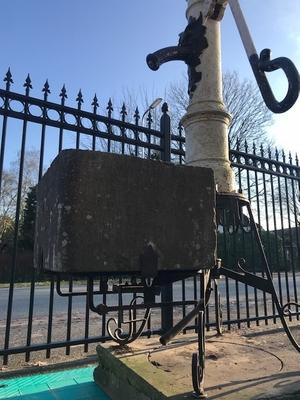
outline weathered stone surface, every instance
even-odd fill
[[[273,325],[238,330],[224,331],[222,336],[217,338],[213,329],[206,334],[206,354],[204,387],[209,399],[235,400],[300,400],[299,359],[299,355],[288,342],[288,338],[282,334],[282,328],[275,329]],[[149,338],[139,338],[128,346],[121,347],[109,341],[97,347],[97,351],[99,363],[94,372],[94,380],[100,387],[104,389],[112,400],[143,400],[160,400],[164,399],[173,400],[193,399],[192,375],[191,366],[192,354],[198,351],[197,340],[197,334],[181,334],[167,346],[160,346],[156,335]],[[293,326],[295,334],[299,334],[299,323],[295,322]]]
[[[155,388],[152,384],[147,381],[147,377],[143,376],[142,372],[145,372],[145,367],[144,357],[140,360],[135,360],[138,365],[136,369],[139,370],[140,374],[124,362],[113,355],[110,350],[98,345],[97,350],[99,365],[94,371],[94,381],[109,395],[111,399],[126,400],[167,400],[168,396],[164,395],[160,390]],[[146,367],[151,370],[151,364],[149,363]],[[139,363],[138,361],[143,361]],[[160,380],[158,376],[158,381]]]
[[[142,262],[140,258],[149,244],[154,250],[153,259],[157,258],[157,263],[148,275],[154,275],[156,270],[194,270],[213,267],[215,260],[216,238],[215,215],[215,184],[212,170],[206,168],[177,166],[161,162],[105,153],[77,150],[64,150],[54,161],[38,185],[38,205],[36,227],[35,264],[49,270],[61,272],[139,272],[142,268],[151,270],[149,259]]]

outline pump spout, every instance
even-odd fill
[[[179,35],[179,42],[177,46],[166,47],[148,55],[146,61],[150,69],[157,71],[161,65],[167,62],[176,60],[185,62],[189,68],[189,93],[191,97],[197,85],[201,78],[201,72],[197,71],[196,68],[200,63],[200,57],[204,49],[208,48],[208,43],[205,36],[206,28],[203,24],[202,14],[201,13],[198,19],[190,17],[189,22],[184,32]]]
[[[172,46],[167,47],[157,51],[148,55],[146,59],[147,64],[150,69],[154,71],[158,70],[161,65],[165,63],[170,61],[174,61],[178,60],[187,62],[188,59],[192,52],[192,50],[190,47]]]

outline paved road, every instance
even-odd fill
[[[27,318],[28,314],[30,293],[30,288],[16,288],[14,289],[13,306],[13,319]],[[50,287],[40,286],[35,287],[34,308],[34,313],[35,317],[42,317],[48,315]],[[238,285],[240,305],[243,309],[245,306],[245,286],[241,284],[236,285],[234,281],[229,282],[230,303],[234,308],[236,301],[236,288]],[[6,312],[8,295],[8,288],[0,288],[0,320],[5,320],[6,316]],[[68,300],[57,295],[55,290],[54,299],[54,313],[65,313],[67,309]],[[86,296],[81,296],[73,298],[73,311],[84,313],[86,305]],[[192,300],[194,295],[193,282],[188,281],[186,284],[186,300]],[[174,300],[182,300],[182,287],[180,282],[174,285]],[[221,280],[220,285],[220,291],[224,302],[226,295],[225,280]],[[292,275],[290,275],[288,281],[291,299],[294,298],[293,282]],[[282,275],[282,291],[284,299],[286,299],[287,291],[286,279]],[[117,304],[117,295],[109,295],[106,302],[111,305]],[[254,304],[254,290],[249,287],[249,298],[250,306]],[[80,285],[75,285],[74,290],[84,291],[86,286]],[[95,296],[95,303],[102,303],[102,296]],[[278,289],[278,279],[276,277],[273,282]],[[258,292],[260,303],[263,298],[261,292]],[[129,298],[124,295],[124,304]],[[299,283],[300,277],[298,276]]]

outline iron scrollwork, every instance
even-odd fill
[[[282,306],[282,314],[285,316],[291,316],[292,314],[292,312],[291,307],[295,307],[298,310],[300,307],[300,303],[294,302],[289,302]]]
[[[179,36],[179,41],[177,46],[172,46],[161,49],[153,53],[148,55],[146,60],[150,69],[154,70],[158,70],[161,65],[169,61],[178,60],[184,61],[188,66],[189,85],[188,90],[189,95],[192,96],[196,88],[197,83],[201,80],[202,74],[195,69],[200,63],[200,56],[204,50],[209,46],[205,36],[206,32],[206,28],[203,24],[202,14],[200,14],[199,18],[190,17],[188,24],[184,31]]]
[[[107,330],[110,337],[116,342],[120,345],[126,345],[134,341],[140,336],[144,329],[149,318],[151,313],[151,307],[146,307],[145,314],[143,318],[136,318],[136,320],[133,316],[133,310],[139,298],[140,300],[145,298],[142,296],[138,296],[131,300],[130,304],[129,313],[129,321],[123,321],[122,317],[121,320],[117,322],[117,319],[113,317],[107,320]],[[118,322],[123,325],[128,325],[129,329],[126,334],[122,328],[123,327],[118,326]],[[139,328],[135,333],[134,328],[136,323],[141,323]],[[113,330],[111,327],[112,323],[118,327]]]

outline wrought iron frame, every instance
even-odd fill
[[[285,332],[290,342],[297,351],[300,352],[300,346],[297,342],[290,329],[285,318],[291,315],[291,307],[300,308],[300,303],[294,302],[289,302],[283,305],[280,302],[273,282],[272,275],[257,226],[251,208],[250,203],[242,194],[234,193],[217,193],[217,219],[220,223],[225,212],[230,212],[235,231],[244,226],[244,221],[243,206],[247,209],[249,216],[248,224],[254,232],[256,242],[263,262],[266,279],[249,272],[245,269],[246,261],[242,259],[238,262],[239,273],[233,270],[222,266],[220,258],[214,269],[205,271],[199,271],[200,277],[200,292],[202,296],[194,310],[192,311],[169,331],[160,338],[160,342],[164,345],[168,344],[177,334],[183,330],[196,315],[198,316],[198,352],[192,354],[192,379],[195,398],[204,399],[207,397],[204,387],[205,355],[205,320],[206,310],[210,296],[211,290],[211,279],[218,279],[222,276],[233,279],[272,295],[279,317]],[[215,295],[217,305],[216,310],[219,316],[220,322],[221,313],[219,299],[217,289]],[[219,322],[216,329],[220,332]]]

